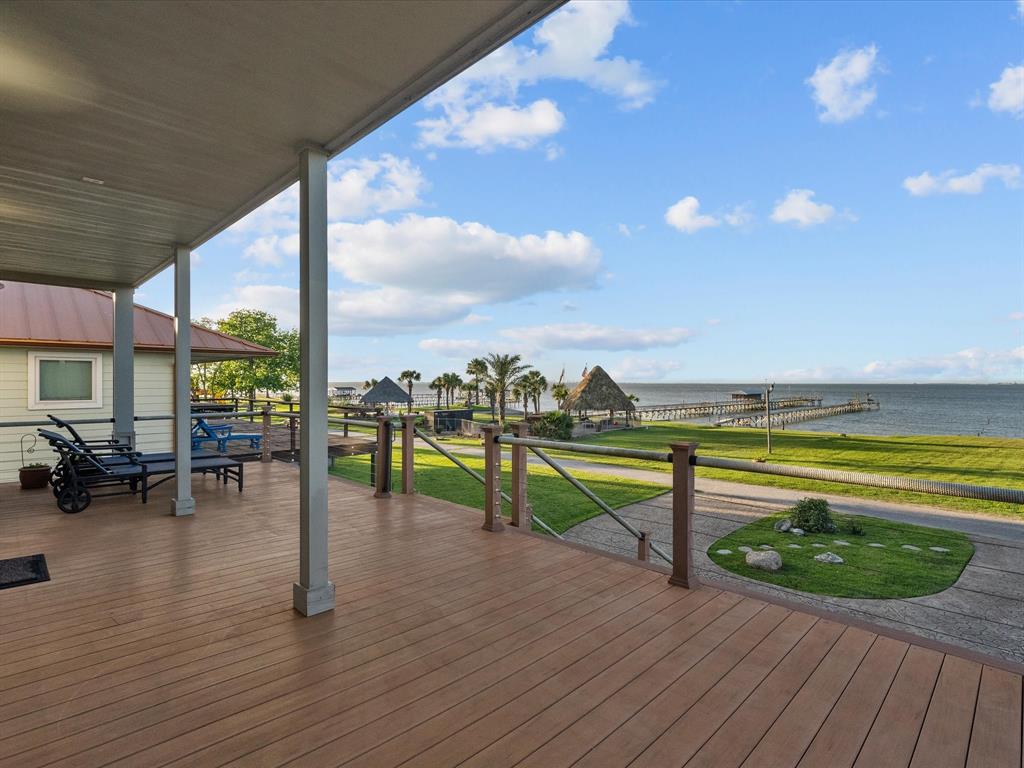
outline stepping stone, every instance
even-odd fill
[[[877,548],[884,548],[885,546],[884,544],[872,542],[873,543],[868,543],[868,545],[866,546]]]
[[[745,553],[753,551],[751,547],[747,546],[739,546],[738,550]]]
[[[732,554],[732,550],[726,549],[718,549],[717,551],[716,549],[716,554],[723,555],[727,555]]]
[[[753,551],[745,555],[745,562],[748,567],[771,572],[778,571],[783,565],[781,556],[776,551],[756,552]]]
[[[763,544],[759,545],[760,549],[766,550],[770,550],[773,549],[773,545]]]
[[[806,533],[803,529],[793,527],[795,528],[789,528],[789,532],[793,534],[793,535],[802,536]]]
[[[841,546],[850,546],[850,543],[846,541],[842,540],[835,540],[832,542],[836,545]]]
[[[910,551],[916,551],[914,552],[921,551],[919,547],[913,545],[905,544],[906,545],[901,545],[901,548]]]
[[[792,526],[791,521],[785,518],[784,518],[777,521],[774,525],[774,530],[778,532],[786,532],[790,530]]]
[[[940,553],[945,553],[951,551],[947,548],[934,546],[933,547],[929,547],[929,550]]]
[[[799,549],[803,547],[799,544],[791,543],[786,545],[788,546],[786,547],[794,549]]]
[[[821,543],[812,543],[811,547],[821,548],[825,548],[823,547],[827,546]]]
[[[825,552],[814,557],[814,560],[825,563],[834,564],[841,564],[845,561],[841,557],[831,552]]]

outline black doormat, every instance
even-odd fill
[[[49,582],[50,578],[44,554],[34,555],[0,560],[0,589],[11,588],[39,582]]]

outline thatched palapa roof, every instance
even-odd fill
[[[362,396],[361,403],[368,404],[389,404],[394,403],[411,404],[412,399],[405,390],[388,377],[385,377]]]
[[[606,410],[615,411],[632,411],[636,408],[633,403],[623,391],[600,366],[595,366],[570,393],[562,405],[563,410],[570,411]]]

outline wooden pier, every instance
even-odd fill
[[[868,398],[863,400],[859,399],[854,399],[842,404],[799,408],[789,410],[771,411],[771,426],[779,426],[852,413],[876,410],[880,407],[878,401]],[[766,415],[762,413],[757,415],[727,418],[716,422],[717,426],[765,428]],[[773,407],[784,408],[781,404],[773,401]]]
[[[764,400],[745,400],[712,401],[689,403],[650,405],[637,405],[630,418],[646,421],[676,421],[700,418],[732,413],[748,413],[764,409]],[[820,405],[823,399],[819,396],[797,395],[772,400],[773,407],[780,408],[815,407]],[[586,413],[591,417],[607,414],[607,411]]]

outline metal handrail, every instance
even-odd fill
[[[643,538],[641,532],[619,515],[605,502],[541,449],[531,445],[530,450],[555,470],[559,474],[623,527],[631,534],[639,540]],[[657,545],[652,540],[649,544],[650,548],[670,564],[672,563],[672,558]]]
[[[237,417],[259,416],[263,415],[263,411],[238,411],[236,412],[215,412],[209,413],[203,412],[191,413],[190,418],[219,419]],[[13,421],[0,422],[0,428],[20,428],[53,426],[53,421],[47,420]],[[110,424],[115,421],[111,416],[107,418],[91,418],[75,419],[74,425],[87,425]],[[174,416],[170,414],[161,414],[157,415],[137,415],[133,417],[135,422],[173,420]]]
[[[584,444],[561,441],[555,441],[536,438],[520,438],[504,434],[497,437],[497,442],[504,445],[520,445],[531,448],[537,448],[553,450],[560,450],[579,453],[663,462],[671,462],[673,455],[669,452],[664,452],[640,449],[621,448],[613,446],[604,446]]]
[[[446,449],[423,431],[418,428],[414,428],[414,434],[425,442],[483,485],[486,485],[486,480],[481,474],[472,469],[451,452]],[[560,539],[564,538],[534,513],[531,519],[548,533]],[[504,501],[511,504],[512,500],[510,496],[502,490],[500,494]]]

